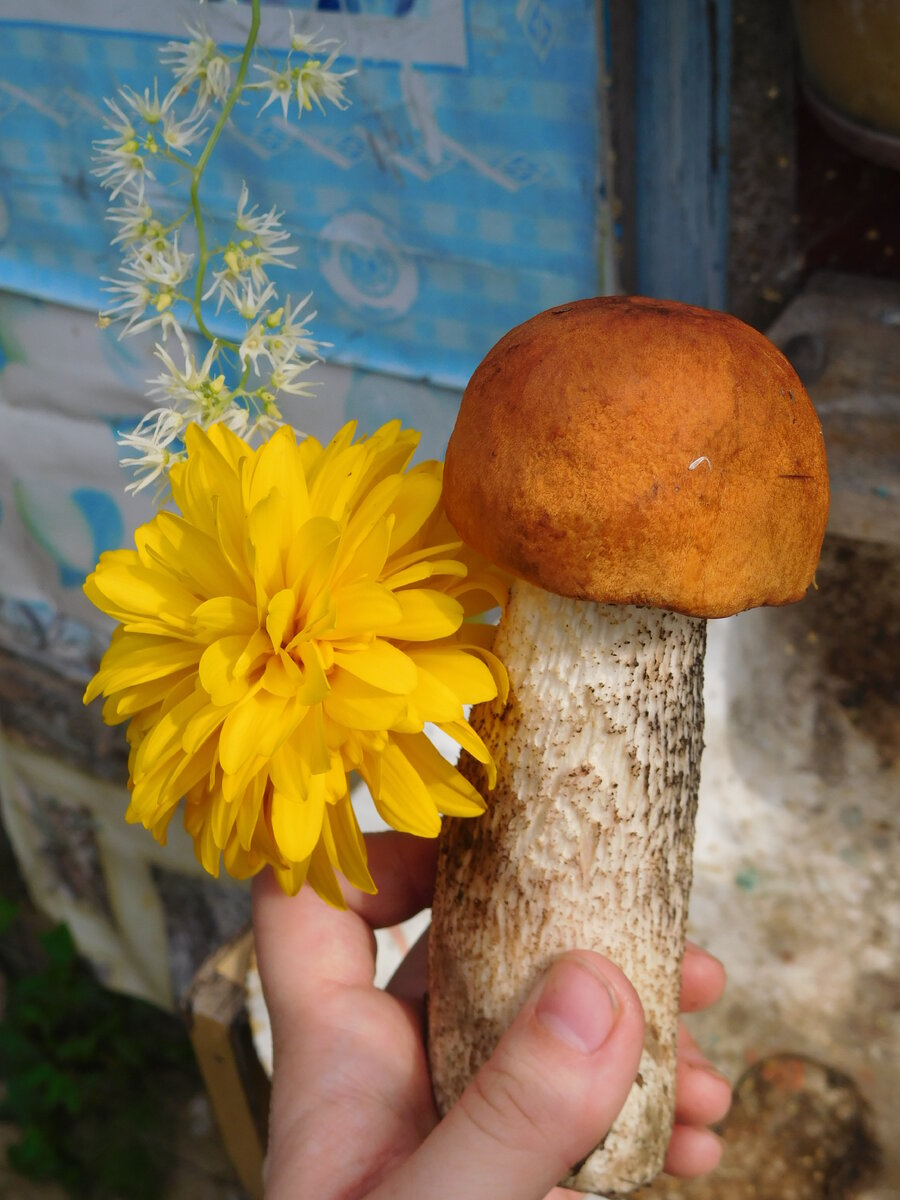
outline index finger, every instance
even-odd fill
[[[687,940],[683,959],[680,1004],[681,1012],[693,1012],[707,1008],[718,1000],[724,991],[726,980],[725,968],[719,960],[694,943]]]
[[[346,886],[343,892],[349,907],[375,929],[400,924],[432,904],[437,856],[437,840],[391,831],[365,834],[369,869],[378,891],[371,895]]]

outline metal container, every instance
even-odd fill
[[[854,152],[882,164],[900,169],[900,0],[792,0],[807,99],[826,129],[836,140]]]

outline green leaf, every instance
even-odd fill
[[[46,1132],[34,1126],[25,1128],[19,1141],[7,1148],[7,1157],[10,1165],[22,1174],[33,1179],[47,1179],[59,1177],[61,1162],[51,1139]]]
[[[19,914],[20,906],[17,904],[0,895],[0,937],[6,932]]]
[[[10,1165],[33,1178],[52,1179],[66,1189],[73,1200],[158,1200],[168,1164],[158,1149],[174,1136],[175,1113],[168,1102],[173,1078],[189,1078],[199,1088],[200,1084],[187,1033],[180,1021],[146,1003],[106,990],[78,955],[68,931],[62,925],[45,935],[46,963],[37,973],[10,978],[0,1030],[0,1079],[4,1084],[0,1117],[20,1127],[22,1138],[9,1152]]]
[[[71,964],[76,958],[76,948],[70,932],[67,926],[63,924],[59,924],[42,935],[40,940],[52,964],[63,966]]]

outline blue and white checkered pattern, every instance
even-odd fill
[[[597,279],[607,214],[597,169],[603,158],[597,112],[598,75],[593,6],[583,0],[468,0],[466,5],[467,67],[419,66],[358,58],[338,64],[359,71],[348,83],[349,110],[307,114],[285,126],[276,105],[257,121],[255,98],[238,112],[234,129],[220,142],[204,177],[204,204],[225,227],[244,179],[256,204],[284,209],[286,224],[300,246],[295,269],[281,280],[296,297],[314,290],[317,337],[332,343],[335,361],[460,387],[486,350],[506,329],[553,303],[613,288],[612,279]],[[142,92],[157,71],[158,38],[63,26],[71,5],[42,0],[40,12],[59,10],[59,25],[30,23],[28,0],[0,0],[0,288],[91,309],[104,305],[99,276],[114,274],[118,260],[110,249],[105,197],[91,173],[91,142],[101,135],[102,100],[125,83]],[[430,0],[430,4],[359,0],[341,8],[345,27],[359,16],[427,17],[441,3],[461,6],[464,0]]]

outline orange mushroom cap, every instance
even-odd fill
[[[763,335],[732,316],[674,302],[628,297],[607,297],[580,301],[543,312],[506,334],[479,364],[464,394],[445,462],[444,496],[447,513],[462,537],[504,570],[559,595],[608,603],[650,606],[705,617],[727,616],[754,606],[785,604],[802,598],[814,576],[827,520],[829,492],[824,441],[820,424],[802,382],[781,352]]]

